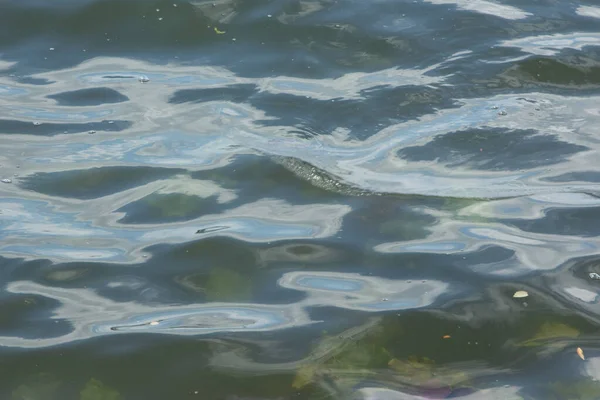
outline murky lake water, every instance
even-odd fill
[[[241,0],[205,1],[3,0],[0,4],[0,357],[0,398],[22,400],[90,400],[205,399],[209,400],[360,399],[600,399],[600,4],[591,1],[517,0]]]

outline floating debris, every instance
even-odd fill
[[[3,183],[12,183],[12,180],[8,178],[5,178],[1,180]]]
[[[151,324],[149,325],[154,326],[159,325],[159,322],[157,321],[153,321],[149,323]]]
[[[576,351],[578,356],[583,360],[585,360],[585,357],[583,351],[579,346]]]
[[[508,113],[504,110],[502,110],[498,112],[498,115],[502,116],[506,116],[507,114]]]
[[[529,296],[528,292],[521,290],[520,291],[516,291],[513,295],[513,298],[525,298]]]
[[[225,31],[221,31],[216,27],[214,27],[214,30],[216,34],[224,34],[227,32]]]
[[[88,134],[94,134],[97,132],[95,130],[92,130],[88,131]]]
[[[34,126],[38,126],[41,125],[41,122],[35,121],[33,123]]]
[[[54,51],[56,49],[52,47],[49,48],[50,51]]]
[[[445,339],[449,339],[452,337],[449,335],[445,335],[441,338]]]
[[[138,80],[142,83],[146,83],[150,81],[150,80],[147,76],[143,75],[141,75]]]
[[[591,279],[600,280],[600,274],[593,272],[588,274]]]

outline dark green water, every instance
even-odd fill
[[[0,399],[19,400],[242,400],[321,399],[362,400],[483,399],[599,400],[600,392],[600,5],[591,1],[517,0],[245,0],[204,1],[4,0],[0,2],[0,179]]]

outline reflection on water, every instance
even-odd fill
[[[4,290],[0,293],[0,355],[6,367],[0,381],[0,398],[15,399],[372,399],[600,399],[599,285],[600,279],[598,128],[600,124],[599,9],[596,4],[518,3],[502,0],[432,0],[409,2],[295,1],[291,2],[66,0],[58,2],[6,0],[0,16],[0,262]],[[515,291],[526,291],[527,298],[513,298]]]

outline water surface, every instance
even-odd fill
[[[349,0],[154,1],[150,0],[5,0],[0,6],[0,291],[0,399],[202,399],[215,400],[300,399],[413,400],[451,398],[480,399],[600,399],[600,155],[600,6],[591,2],[480,0],[353,1]],[[527,291],[527,297],[513,298],[516,291]]]

